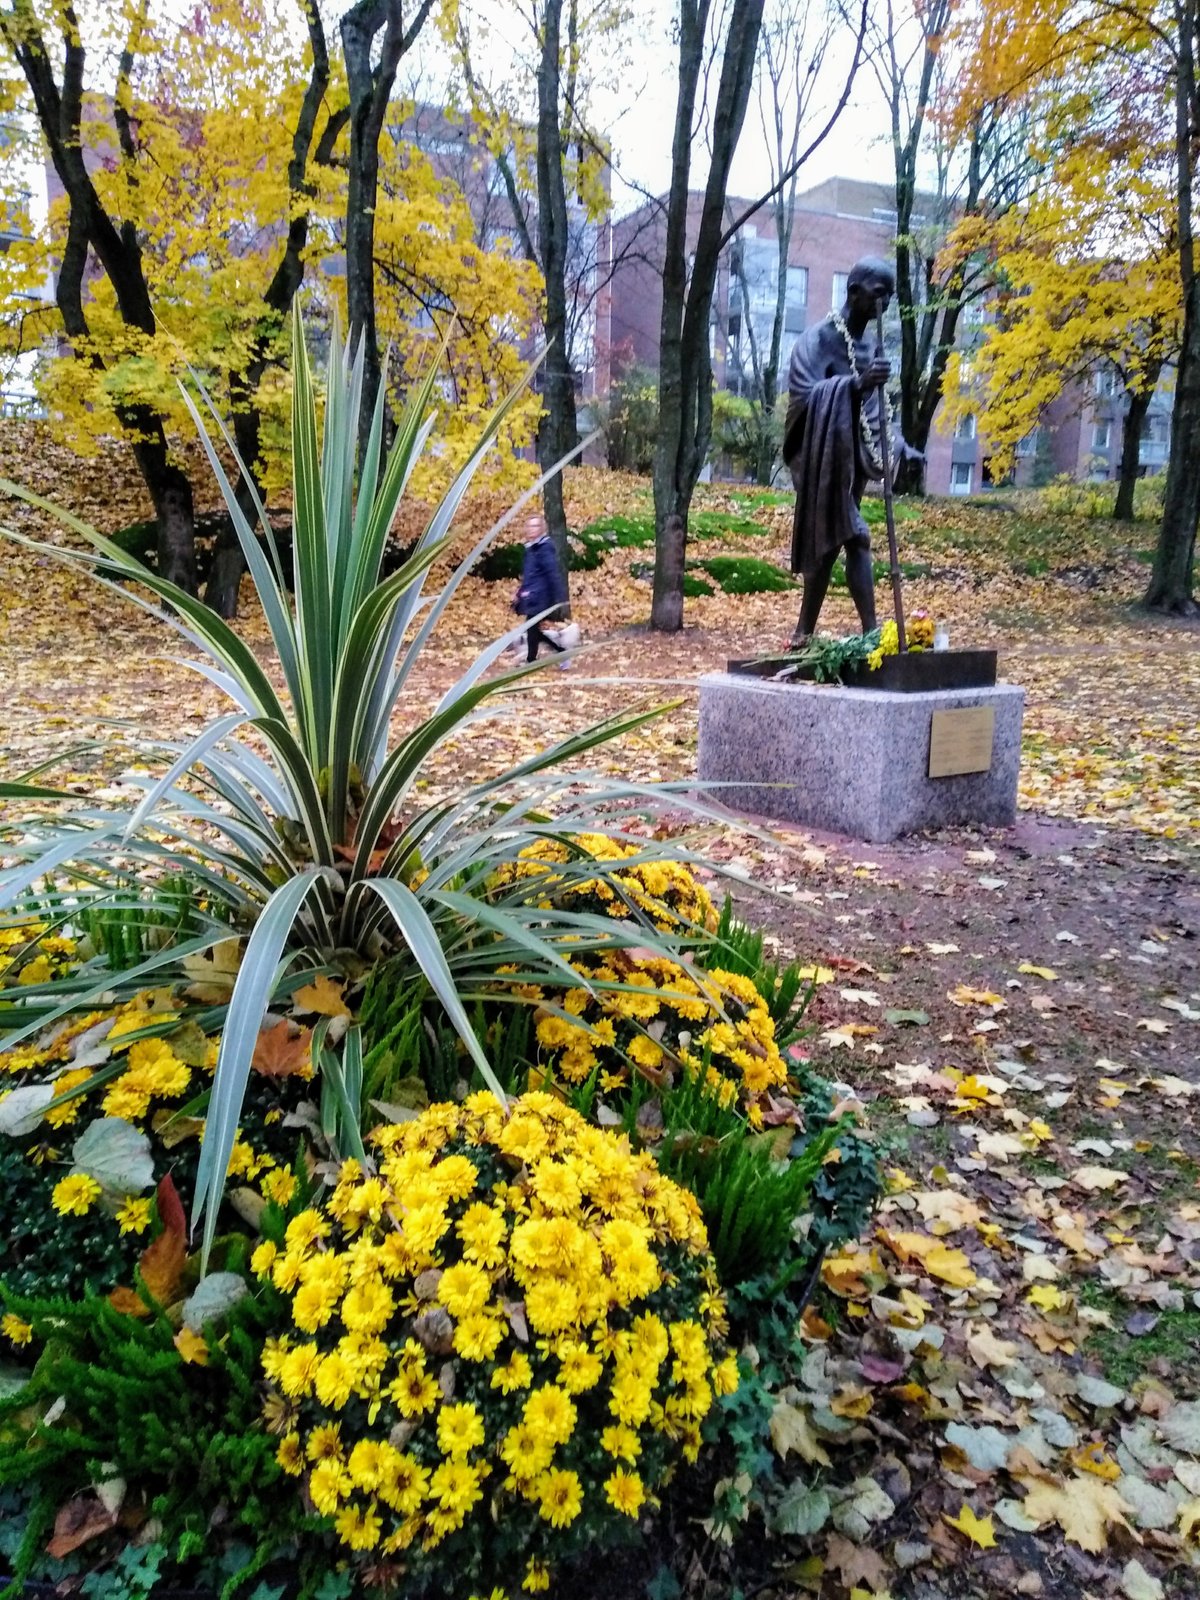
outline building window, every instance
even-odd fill
[[[848,273],[838,273],[834,272],[832,281],[831,309],[840,311],[844,305],[846,300],[848,281]]]
[[[975,364],[974,357],[969,355],[962,355],[959,360],[958,371],[958,383],[960,391],[966,391],[972,387],[974,380]]]
[[[1121,385],[1118,373],[1112,367],[1105,367],[1097,370],[1095,377],[1095,391],[1098,396],[1105,397],[1113,397],[1121,391]]]
[[[986,307],[982,300],[976,299],[963,307],[963,320],[966,327],[978,330],[984,323],[986,312]]]
[[[1019,441],[1016,448],[1017,458],[1024,459],[1036,456],[1039,434],[1039,430],[1036,426]]]
[[[973,464],[968,462],[957,462],[952,464],[951,472],[950,493],[956,495],[967,495],[971,493],[973,472]]]
[[[955,428],[955,439],[971,441],[976,438],[977,429],[976,418],[974,414],[968,413],[959,418]]]
[[[1103,420],[1095,423],[1093,431],[1093,449],[1099,451],[1106,451],[1110,448],[1111,438],[1111,421]]]

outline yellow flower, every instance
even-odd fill
[[[432,1409],[438,1402],[441,1392],[435,1379],[421,1367],[406,1365],[388,1388],[387,1393],[405,1418],[417,1417]]]
[[[316,1376],[315,1387],[316,1397],[321,1404],[332,1409],[341,1409],[346,1405],[355,1387],[355,1375],[341,1355],[336,1352],[329,1352],[321,1360]]]
[[[283,1394],[289,1398],[297,1398],[309,1395],[313,1389],[321,1360],[321,1355],[316,1343],[306,1343],[290,1349],[281,1364],[277,1382]]]
[[[540,1334],[553,1334],[567,1328],[577,1317],[579,1309],[579,1292],[573,1283],[548,1276],[528,1286],[525,1298],[526,1316],[531,1327]]]
[[[605,1427],[601,1435],[601,1447],[607,1453],[632,1464],[638,1459],[641,1449],[639,1437],[633,1429],[618,1425]]]
[[[571,1343],[559,1350],[560,1367],[558,1377],[560,1384],[572,1395],[584,1392],[594,1387],[599,1381],[603,1373],[603,1361],[585,1345],[578,1343]]]
[[[449,1268],[443,1273],[438,1285],[437,1298],[453,1318],[463,1317],[482,1311],[490,1298],[491,1286],[488,1276],[481,1268],[468,1262],[461,1262]]]
[[[498,1317],[481,1314],[474,1314],[462,1319],[456,1324],[453,1343],[455,1351],[468,1361],[481,1362],[492,1357],[505,1336],[506,1324]]]
[[[395,1308],[395,1300],[390,1290],[377,1278],[355,1284],[348,1292],[342,1304],[341,1313],[343,1322],[349,1330],[371,1334],[380,1333],[386,1326]]]
[[[582,1506],[582,1487],[578,1475],[573,1471],[562,1469],[553,1469],[541,1475],[533,1486],[539,1497],[539,1514],[554,1527],[559,1528],[569,1526],[579,1514]]]
[[[316,1510],[323,1515],[332,1516],[350,1489],[349,1477],[340,1461],[325,1458],[315,1465],[309,1475],[308,1492]]]
[[[150,1198],[131,1197],[127,1197],[116,1213],[116,1219],[121,1234],[131,1233],[140,1234],[150,1225],[152,1207]]]
[[[50,1107],[44,1113],[44,1120],[50,1127],[58,1127],[68,1125],[74,1122],[85,1103],[85,1097],[79,1096],[73,1099]],[[78,1087],[93,1075],[92,1070],[88,1068],[81,1068],[63,1074],[55,1079],[52,1086],[56,1097],[63,1095]]]
[[[554,1385],[546,1385],[531,1392],[524,1404],[523,1421],[536,1438],[546,1439],[555,1445],[564,1442],[572,1435],[576,1420],[576,1407],[565,1390]]]
[[[382,1525],[372,1502],[366,1509],[348,1505],[337,1516],[334,1524],[336,1532],[343,1543],[353,1550],[360,1551],[373,1549],[379,1542]]]
[[[286,1207],[292,1198],[297,1185],[296,1175],[290,1170],[285,1168],[278,1168],[267,1173],[262,1180],[260,1187],[265,1198],[282,1207]]]
[[[451,1460],[442,1463],[432,1474],[429,1488],[430,1496],[438,1501],[442,1509],[449,1513],[462,1515],[476,1504],[482,1495],[481,1481],[482,1470],[462,1460]]]
[[[276,1460],[284,1472],[292,1476],[301,1476],[304,1470],[304,1458],[298,1433],[292,1432],[282,1438],[276,1452]]]
[[[530,1559],[527,1566],[526,1573],[522,1582],[522,1588],[531,1593],[543,1592],[550,1587],[551,1576],[549,1568],[543,1563],[535,1559]]]
[[[379,1441],[368,1439],[361,1439],[355,1443],[347,1463],[347,1471],[355,1487],[368,1492],[376,1489],[379,1483],[383,1466],[382,1453],[386,1446]]]
[[[335,1423],[322,1425],[313,1429],[308,1440],[306,1453],[310,1461],[335,1460],[341,1463],[343,1452],[339,1425]]]
[[[619,1467],[604,1483],[604,1491],[612,1508],[625,1515],[635,1519],[646,1497],[641,1477],[635,1472],[628,1472]]]
[[[417,1510],[428,1491],[429,1472],[410,1455],[396,1450],[391,1445],[384,1447],[380,1467],[379,1497],[393,1510],[402,1516],[409,1516]]]
[[[54,1208],[62,1214],[85,1215],[102,1192],[101,1185],[87,1173],[74,1173],[62,1179],[54,1186],[51,1197]]]
[[[717,1395],[729,1395],[735,1392],[739,1383],[739,1376],[736,1357],[731,1353],[712,1368],[712,1386]]]
[[[502,1264],[504,1256],[503,1243],[506,1230],[504,1212],[483,1202],[477,1202],[468,1207],[456,1227],[467,1259],[485,1268],[495,1268]]]
[[[438,1445],[444,1454],[451,1457],[464,1456],[471,1450],[483,1445],[485,1438],[483,1421],[475,1407],[468,1403],[444,1404],[438,1412],[437,1423]]]
[[[0,1331],[12,1344],[20,1346],[29,1344],[33,1337],[33,1326],[12,1313],[6,1313],[0,1320]]]
[[[636,1035],[627,1045],[627,1053],[634,1062],[650,1070],[656,1070],[661,1064],[664,1052],[660,1046],[646,1035]]]
[[[502,1393],[507,1394],[528,1387],[532,1380],[532,1370],[529,1360],[523,1353],[518,1351],[513,1354],[505,1366],[494,1369],[490,1381],[491,1387],[500,1389]]]
[[[553,1441],[537,1437],[527,1424],[521,1423],[510,1429],[501,1441],[499,1453],[517,1482],[533,1479],[548,1466],[553,1456]]]
[[[260,1243],[253,1252],[250,1259],[250,1270],[257,1276],[263,1277],[269,1275],[278,1253],[278,1246],[273,1242],[268,1240]]]

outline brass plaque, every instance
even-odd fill
[[[928,773],[930,778],[985,772],[991,768],[995,720],[995,706],[981,706],[968,709],[934,712],[932,718]]]

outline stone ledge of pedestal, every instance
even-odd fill
[[[835,685],[794,684],[715,673],[700,678],[698,778],[713,786],[712,798],[731,808],[840,833],[870,842],[884,842],[918,830],[965,823],[1007,825],[1015,821],[1024,690],[1008,683],[985,688],[908,693],[843,688]],[[987,772],[932,778],[927,775],[934,712],[991,705],[996,712],[991,765]]]

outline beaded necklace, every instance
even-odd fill
[[[860,429],[866,450],[869,464],[874,471],[882,475],[883,465],[876,453],[874,434],[866,415],[865,408],[860,406]],[[829,319],[842,336],[845,344],[853,376],[857,378],[861,377],[859,370],[853,339],[843,318],[837,310],[832,310]],[[894,419],[892,404],[885,386],[881,386],[880,392],[889,439],[892,434]]]

